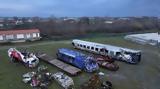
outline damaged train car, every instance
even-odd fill
[[[72,65],[77,67],[88,72],[93,72],[98,70],[99,68],[98,63],[97,65],[96,61],[95,61],[91,58],[93,57],[87,56],[86,55],[79,52],[64,48],[62,48],[58,50],[57,54],[57,58],[67,63],[72,64]]]
[[[75,48],[91,52],[102,55],[111,57],[113,59],[117,60],[124,61],[131,64],[136,64],[140,62],[141,58],[141,51],[139,50],[134,50],[126,48],[119,47],[110,45],[103,44],[92,42],[85,41],[81,40],[74,39],[72,42],[72,44],[74,47]]]

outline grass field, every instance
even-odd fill
[[[102,37],[98,37],[84,38],[82,39],[85,40],[92,41],[102,43],[111,44],[124,47],[143,50],[142,51],[142,58],[141,62],[137,65],[133,65],[127,64],[123,62],[116,62],[119,64],[120,68],[117,72],[112,72],[102,68],[99,70],[105,73],[105,78],[113,83],[114,89],[160,89],[160,48],[155,47],[146,45],[141,45],[124,40],[122,36],[113,36],[115,37],[109,36],[100,36]],[[58,48],[69,48],[73,49],[71,45],[71,40],[66,40],[64,41],[47,41],[28,43],[15,44],[7,45],[1,45],[0,48],[0,89],[32,89],[29,85],[25,84],[21,81],[22,79],[22,74],[23,74],[29,71],[36,70],[34,69],[30,69],[26,68],[22,65],[17,63],[11,63],[9,60],[7,53],[8,48],[13,47],[15,47],[19,49],[22,48],[27,48],[32,51],[33,50],[40,50],[47,53],[52,56],[56,57],[55,54]],[[89,77],[93,74],[89,73],[82,72],[80,75],[73,77],[73,79],[75,83],[75,89],[78,89],[80,85],[90,78]],[[48,66],[51,72],[55,72],[62,71],[57,68],[46,63],[42,62],[39,63]],[[60,87],[56,82],[52,82],[54,83],[48,88],[51,89],[62,89],[61,85]]]

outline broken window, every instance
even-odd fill
[[[100,48],[100,52],[104,52],[104,51],[103,47],[101,50]]]
[[[92,50],[94,50],[94,47],[91,47]]]
[[[98,51],[98,48],[95,48],[96,51]]]
[[[87,49],[90,49],[89,45],[88,47],[87,45]]]
[[[108,53],[108,50],[105,49],[105,53]]]

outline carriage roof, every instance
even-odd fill
[[[75,58],[77,56],[83,56],[85,55],[79,52],[68,49],[64,48],[60,48],[62,49],[59,49],[59,52],[66,55],[71,56],[69,57],[74,57]]]
[[[75,39],[72,41],[78,43],[83,44],[87,44],[89,46],[96,46],[98,48],[104,48],[108,50],[116,52],[120,52],[120,51],[124,50],[128,52],[134,52],[132,53],[140,52],[140,50],[134,50],[126,48],[118,47],[119,46],[114,46],[106,44],[102,44],[93,42],[89,42]]]

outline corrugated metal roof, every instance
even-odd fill
[[[10,30],[4,31],[0,31],[0,35],[6,35],[15,34],[19,34],[32,33],[39,33],[40,32],[39,29],[25,29],[21,30]]]

